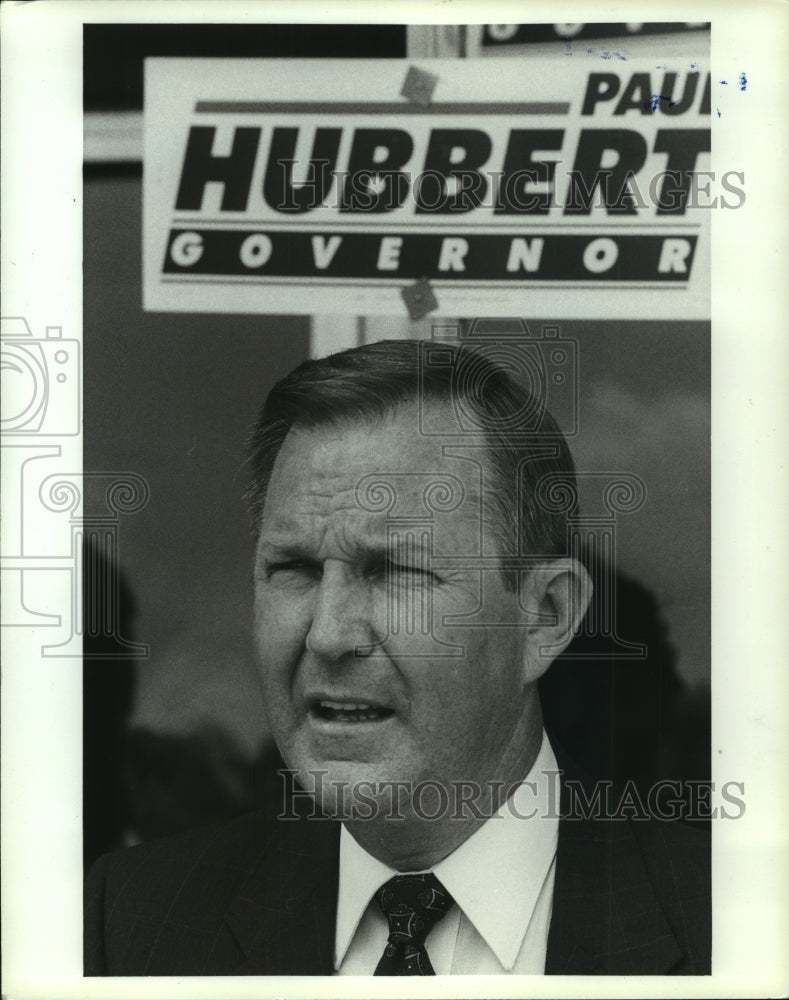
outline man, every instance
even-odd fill
[[[566,442],[543,405],[483,353],[447,343],[438,356],[419,342],[382,342],[303,364],[272,390],[251,439],[249,500],[255,537],[255,627],[266,711],[289,775],[298,783],[274,817],[264,812],[108,857],[98,864],[86,887],[86,971],[90,974],[212,974],[703,973],[709,971],[709,843],[703,835],[675,824],[570,816],[556,778],[567,770],[544,732],[536,682],[574,635],[592,591],[587,572],[568,550],[562,494],[573,496],[573,468]]]

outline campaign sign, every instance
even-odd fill
[[[716,179],[710,172],[710,77],[698,62],[656,67],[655,59],[606,61],[558,55],[525,60],[343,60],[147,59],[145,77],[144,230],[144,307],[149,310],[374,315],[404,315],[417,299],[439,315],[546,315],[573,318],[706,318],[709,311],[709,208],[738,206],[745,197],[736,175]],[[415,286],[430,292],[410,296]]]

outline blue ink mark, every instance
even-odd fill
[[[689,67],[691,71],[697,73],[699,72],[698,67],[698,63],[694,62],[693,62],[689,64]]]
[[[572,42],[570,38],[566,38],[565,41],[565,56],[573,56],[572,47]]]
[[[670,108],[675,106],[678,102],[673,101],[670,96],[653,94],[649,102],[644,103],[644,108],[649,108],[653,114],[657,111],[661,100],[668,102],[668,107]]]
[[[667,70],[668,68],[667,64],[659,64],[655,66],[657,67],[655,68],[660,69]]]
[[[745,72],[741,72],[739,78],[740,90],[745,92],[747,85],[747,78]]]
[[[728,81],[726,80],[720,80],[719,83],[723,85],[728,85]]]
[[[720,119],[721,116],[721,112],[720,109],[716,107],[717,115]]]
[[[593,49],[591,48],[587,48],[586,51],[587,54],[592,55],[593,53]]]
[[[627,61],[627,57],[619,52],[615,52],[614,54],[615,54],[617,58],[623,61]]]
[[[601,54],[601,58],[606,60],[610,60],[612,57],[610,52],[606,50],[606,51],[602,52]]]

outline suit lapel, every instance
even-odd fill
[[[546,974],[633,974],[638,972],[667,973],[683,956],[665,917],[648,876],[634,835],[627,821],[568,818],[566,796],[563,789],[563,807],[560,821],[553,906],[546,961]]]
[[[334,944],[339,861],[339,824],[327,819],[300,819],[276,821],[274,833],[227,911],[226,922],[244,955],[243,965],[234,973],[240,975],[331,975],[333,971]]]

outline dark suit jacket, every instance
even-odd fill
[[[332,975],[339,858],[339,824],[329,819],[274,821],[259,811],[228,823],[149,843],[101,858],[86,883],[85,973],[91,975]],[[560,820],[554,899],[546,962],[546,974],[709,974],[711,953],[710,844],[707,833],[676,822],[582,819]]]

